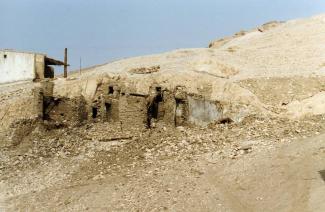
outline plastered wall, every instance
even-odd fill
[[[32,80],[36,77],[35,74],[35,54],[4,51],[0,51],[0,83],[5,83],[18,81],[25,80]]]

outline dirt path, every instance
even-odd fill
[[[217,181],[226,187],[226,193],[231,193],[231,198],[245,207],[240,208],[233,211],[265,211],[324,211],[325,207],[325,185],[319,173],[321,170],[325,169],[325,134],[311,139],[306,139],[287,144],[283,144],[271,149],[266,148],[259,152],[255,152],[231,163],[227,165],[222,164],[211,167],[207,173],[210,182]]]
[[[110,175],[96,177],[88,180],[76,183],[69,183],[61,182],[56,185],[38,192],[32,192],[13,198],[9,201],[11,210],[19,210],[46,211],[50,210],[61,211],[159,211],[163,210],[174,211],[325,211],[325,183],[318,172],[325,169],[325,133],[316,137],[288,143],[282,143],[264,146],[259,144],[253,146],[252,152],[233,159],[226,157],[220,153],[209,153],[194,157],[188,160],[176,160],[172,159],[154,162],[150,164]],[[82,177],[82,172],[76,173]]]

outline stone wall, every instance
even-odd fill
[[[101,115],[101,119],[105,122],[118,122],[119,120],[119,100],[114,98],[105,98],[102,102],[100,107]]]
[[[61,126],[76,126],[82,124],[83,121],[87,120],[87,111],[86,102],[82,96],[77,97],[73,98],[72,99],[64,97],[55,97],[51,98],[51,101],[47,107],[48,108],[44,108],[44,119],[48,121],[53,122]]]
[[[20,121],[25,120],[35,120],[38,116],[38,111],[36,110],[37,106],[37,102],[34,99],[34,93],[32,88],[22,89],[17,91],[10,94],[10,96],[0,94],[0,103],[1,101],[0,108],[0,147],[8,145],[8,138],[12,137],[12,133],[16,124]]]
[[[4,132],[8,129],[9,129],[11,124],[20,119],[33,119],[37,117],[36,104],[32,92],[30,92],[27,96],[18,98],[19,99],[12,99],[9,101],[1,102],[0,107],[0,128],[2,132]]]
[[[142,96],[136,96],[125,94],[127,95],[122,95],[119,100],[119,120],[121,123],[123,128],[143,128],[147,127],[147,105],[146,98]]]
[[[164,120],[165,124],[173,126],[175,125],[176,105],[176,101],[174,95],[171,91],[164,91],[163,93],[163,97],[164,113],[163,122]]]

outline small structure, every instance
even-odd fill
[[[6,83],[25,80],[40,80],[46,78],[54,78],[54,69],[51,65],[59,65],[68,66],[64,62],[47,57],[47,55],[39,53],[22,52],[18,51],[10,50],[0,50],[0,83]]]
[[[124,83],[111,82],[107,83],[104,83],[99,86],[94,97],[89,114],[90,119],[112,122],[117,122],[127,127],[144,127],[149,128],[159,122],[169,125],[176,126],[192,125],[205,126],[216,121],[220,121],[223,117],[223,108],[220,102],[208,100],[199,95],[188,93],[185,87],[177,86],[171,90],[169,90],[159,85],[152,85],[148,89],[148,93],[139,93],[130,87],[126,86]]]
[[[111,79],[97,84],[95,93],[91,98],[85,99],[82,95],[71,98],[60,96],[54,96],[54,83],[49,80],[42,80],[40,88],[36,87],[34,90],[34,94],[37,117],[55,124],[59,126],[74,126],[88,122],[108,122],[111,124],[117,124],[124,129],[138,129],[151,128],[158,125],[179,126],[206,126],[223,120],[224,109],[221,102],[207,99],[200,95],[188,92],[185,86],[179,86],[168,88],[155,83],[150,85],[146,91],[137,90],[130,84],[126,81],[115,81]]]

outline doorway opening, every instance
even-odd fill
[[[163,100],[163,96],[161,91],[161,87],[156,87],[156,95],[153,100],[149,105],[147,112],[147,127],[150,128],[152,124],[153,121],[158,119],[162,114],[160,114],[161,112],[160,108],[162,105]]]
[[[92,118],[95,119],[97,118],[98,114],[98,108],[96,107],[92,107]]]

